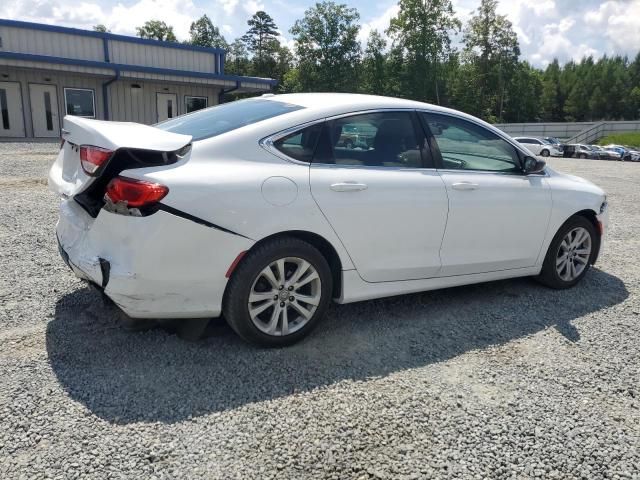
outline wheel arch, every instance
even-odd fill
[[[565,220],[562,225],[571,218],[577,216],[582,217],[588,220],[593,226],[596,233],[595,244],[595,252],[592,264],[595,264],[600,253],[601,239],[602,236],[600,223],[597,217],[597,213],[591,209],[585,209],[575,213]]]
[[[324,237],[314,232],[299,230],[288,230],[269,235],[261,239],[254,244],[243,254],[243,258],[235,265],[231,276],[235,270],[244,260],[245,254],[257,248],[261,245],[276,238],[287,237],[297,238],[315,247],[324,256],[328,263],[333,277],[333,297],[336,298],[340,297],[342,290],[342,262],[338,253],[334,246]]]

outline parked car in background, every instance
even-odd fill
[[[369,149],[371,147],[376,130],[369,125],[365,124],[355,124],[347,126],[342,132],[338,144],[338,146],[349,148]]]
[[[550,287],[563,289],[576,285],[596,262],[608,219],[606,194],[587,180],[554,171],[506,134],[482,120],[451,109],[408,100],[364,95],[310,93],[277,95],[240,100],[193,112],[152,126],[65,116],[62,147],[49,173],[49,187],[60,195],[60,216],[56,230],[62,258],[78,276],[94,284],[133,318],[208,318],[221,315],[242,338],[261,345],[282,346],[300,340],[319,323],[331,301],[345,303],[513,277],[534,276]],[[369,150],[337,146],[343,132],[363,124],[375,132]]]
[[[544,157],[553,156],[562,156],[563,152],[556,146],[543,139],[538,138],[534,137],[514,137],[514,140],[524,146],[536,155],[539,155]]]
[[[597,155],[597,159],[604,160],[610,160],[617,159],[612,156],[611,152],[609,152],[602,147],[598,145],[589,145],[589,146],[594,154]]]
[[[640,162],[640,149],[636,147],[626,147],[628,148],[628,152],[630,156],[629,161],[638,162]]]
[[[565,146],[565,151],[570,151],[573,158],[588,159],[600,159],[600,154],[592,149],[590,146],[582,144],[571,144]]]
[[[616,145],[610,144],[611,145],[606,145],[605,148],[610,151],[615,152],[619,155],[618,156],[617,160],[626,161],[627,161],[631,160],[631,156],[629,152],[626,147],[620,145]]]
[[[557,148],[562,151],[563,150],[565,145],[561,140],[556,137],[545,137],[542,139],[553,145]]]

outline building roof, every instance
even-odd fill
[[[228,75],[224,73],[225,50],[179,43],[154,40],[102,32],[12,20],[0,19],[0,35],[5,37],[0,47],[0,64],[26,67],[73,71],[111,76],[211,84],[241,90],[265,91],[278,83],[274,79]],[[46,34],[60,41],[47,41]]]

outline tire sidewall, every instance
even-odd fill
[[[541,152],[541,156],[545,157],[549,157],[550,155],[550,154],[549,150],[545,149],[544,148]]]
[[[223,307],[225,317],[230,325],[243,339],[260,346],[271,347],[286,346],[294,343],[310,333],[317,325],[324,315],[332,297],[332,274],[326,259],[315,247],[301,240],[292,239],[280,239],[261,246],[247,254],[232,276]],[[248,300],[251,289],[256,278],[263,269],[273,262],[283,257],[297,257],[308,261],[318,272],[321,282],[321,300],[312,318],[299,330],[289,335],[283,336],[273,336],[266,334],[256,327],[250,317],[248,309]]]

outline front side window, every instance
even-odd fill
[[[328,137],[334,154],[329,158],[323,159],[321,163],[334,163],[338,165],[354,165],[399,168],[418,168],[422,166],[421,150],[412,118],[410,112],[382,112],[376,113],[363,114],[340,118],[327,122]]]
[[[505,172],[521,172],[520,162],[516,149],[510,144],[489,130],[466,120],[446,115],[422,113],[422,117],[436,141],[442,157],[442,168],[447,169]]]
[[[95,104],[94,91],[90,89],[69,88],[65,88],[64,91],[66,111],[66,115],[72,115],[90,118],[95,118]]]
[[[203,109],[207,107],[208,103],[208,98],[199,96],[185,96],[185,112],[188,113]]]
[[[294,132],[283,137],[274,142],[274,147],[287,156],[297,160],[309,163],[313,160],[315,149],[323,127],[323,123],[318,123]]]
[[[304,107],[280,101],[256,98],[235,101],[197,111],[158,123],[154,126],[160,129],[176,133],[191,135],[195,141],[216,136],[254,123],[298,110],[303,109]]]

